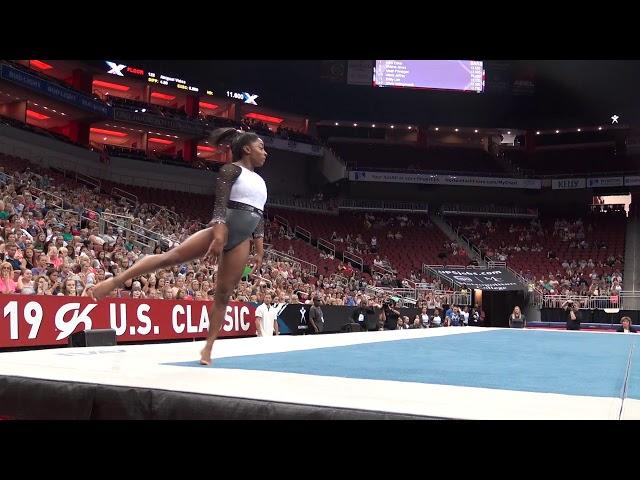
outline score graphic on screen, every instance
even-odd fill
[[[460,60],[376,60],[375,65],[373,82],[374,86],[385,87],[401,87],[469,91],[482,92],[484,88],[484,70],[482,61]]]

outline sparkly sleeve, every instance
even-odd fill
[[[256,238],[260,238],[264,237],[264,218],[263,216],[260,220],[253,233],[253,237]]]
[[[227,206],[229,199],[232,186],[240,175],[242,170],[239,166],[229,163],[221,167],[218,173],[218,177],[216,181],[214,206],[212,219],[209,225],[216,223],[225,223],[226,218]]]

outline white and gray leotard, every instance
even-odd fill
[[[211,222],[224,221],[228,228],[228,239],[224,251],[230,250],[250,237],[257,238],[264,236],[264,223],[263,212],[267,197],[267,187],[261,176],[254,172],[238,165],[230,163],[220,168],[216,182],[214,208]]]

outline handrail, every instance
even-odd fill
[[[157,239],[163,242],[168,246],[170,246],[175,243],[175,241],[162,233],[157,232],[141,225],[136,223],[131,223],[133,224],[129,227],[133,230],[137,229],[141,230],[146,233],[152,238],[157,237]]]
[[[158,240],[147,236],[133,230],[127,227],[124,227],[116,223],[109,220],[103,219],[104,224],[109,224],[116,227],[117,229],[121,229],[124,231],[129,232],[136,236],[135,242],[141,245],[148,246],[154,248],[159,244]],[[140,237],[150,242],[146,245],[138,240]]]
[[[59,202],[59,206],[54,203],[53,205],[61,209],[63,208],[64,203],[64,199],[52,193],[45,191],[33,186],[29,186],[29,191],[35,191],[39,192],[39,195],[43,194],[50,197],[54,198],[55,200]]]
[[[364,262],[363,258],[351,253],[347,252],[343,252],[343,259],[346,259],[345,258],[351,262],[352,262],[359,266],[361,271],[364,271]]]
[[[177,213],[168,209],[164,206],[153,203],[149,203],[148,205],[149,205],[156,208],[158,210],[153,214],[155,215],[162,214],[166,214],[172,217],[174,221],[174,222],[178,222],[179,217]]]
[[[335,273],[334,275],[333,273],[333,277],[338,283],[339,281],[338,285],[342,287],[347,287],[349,284],[349,279],[337,273]]]
[[[392,275],[396,274],[392,270],[382,266],[372,263],[370,266],[372,272],[373,274],[374,269],[380,270],[384,273],[382,274],[388,274]]]
[[[274,221],[275,221],[289,230],[289,224],[288,220],[281,216],[277,215],[274,216]]]
[[[566,301],[571,300],[577,302],[580,309],[605,309],[609,308],[618,309],[623,309],[624,300],[627,298],[638,298],[637,292],[631,292],[623,295],[621,291],[619,295],[605,295],[591,296],[546,294],[542,296],[542,307],[553,308],[560,308]]]
[[[100,179],[75,171],[75,178],[77,182],[82,182],[93,187],[99,191],[101,191],[101,186],[102,182]]]
[[[298,263],[302,265],[303,264],[307,266],[314,275],[317,271],[317,266],[314,264],[298,258],[274,249],[270,249],[265,252],[271,252],[272,255],[280,256],[286,259],[286,261],[290,261]]]
[[[335,259],[335,245],[332,243],[324,239],[320,238],[317,241],[317,246],[318,248],[322,247],[326,249],[330,252],[331,252]]]
[[[126,215],[118,214],[110,212],[103,212],[103,215],[106,216],[118,217],[127,219],[132,221],[136,219],[131,215]]]
[[[123,198],[131,203],[135,206],[139,205],[137,195],[131,193],[117,187],[113,187],[111,191],[111,194],[118,197]]]
[[[301,264],[299,262],[291,260],[290,258],[287,258],[279,252],[275,250],[271,249],[267,250],[265,250],[265,253],[268,258],[274,261],[282,261],[287,262],[293,265],[293,267],[297,268],[301,268]]]
[[[272,281],[265,278],[256,274],[251,274],[250,276],[254,278],[257,278],[266,282],[269,286],[271,289],[273,284]]]
[[[294,234],[298,236],[298,235],[305,239],[310,243],[311,243],[311,232],[301,227],[297,226],[296,226],[294,230]]]

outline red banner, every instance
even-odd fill
[[[0,295],[3,318],[0,324],[0,348],[66,344],[71,334],[82,330],[114,328],[119,342],[136,342],[177,339],[206,338],[209,328],[208,308],[212,302],[163,300],[105,299],[96,303],[87,297],[14,295]],[[219,337],[255,336],[255,306],[249,303],[231,302],[228,307]]]

